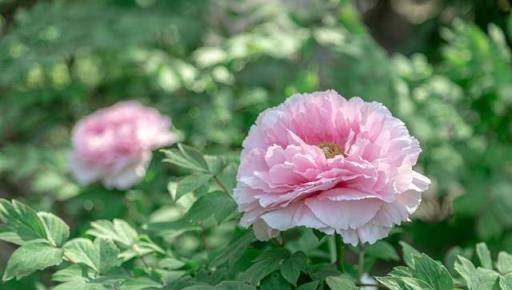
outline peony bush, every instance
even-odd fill
[[[69,226],[60,218],[48,212],[37,212],[21,202],[0,199],[1,239],[19,246],[10,257],[3,275],[3,281],[22,278],[48,268],[54,269],[52,289],[182,289],[186,290],[209,289],[377,289],[382,288],[402,290],[421,289],[450,290],[462,287],[469,289],[508,289],[511,280],[508,273],[512,256],[501,251],[494,271],[490,252],[485,244],[478,244],[477,253],[482,268],[478,268],[462,255],[457,257],[453,269],[462,279],[452,275],[445,266],[401,241],[405,266],[397,267],[385,276],[376,276],[370,271],[375,260],[398,260],[398,255],[390,244],[379,240],[387,237],[394,227],[408,220],[420,204],[422,192],[428,189],[431,180],[413,169],[421,151],[419,141],[410,135],[405,124],[380,103],[365,101],[358,97],[346,99],[333,90],[292,95],[283,103],[261,113],[243,143],[239,164],[222,156],[205,156],[193,147],[181,144],[174,148],[164,150],[166,162],[192,172],[176,182],[173,197],[177,202],[190,192],[196,193],[185,215],[171,221],[150,222],[137,229],[122,219],[93,221],[86,234],[93,239],[81,237],[72,238]],[[169,118],[136,102],[123,102],[100,110],[80,120],[74,128],[72,138],[73,152],[69,159],[71,171],[77,180],[85,185],[100,180],[106,188],[128,189],[144,177],[153,150],[176,142]],[[168,243],[180,241],[171,237],[195,231],[202,237],[202,251],[195,254],[201,264],[194,264]],[[208,233],[224,227],[235,233],[235,238],[225,246],[210,248]],[[238,266],[253,261],[240,272]],[[317,251],[314,256],[307,249]]]

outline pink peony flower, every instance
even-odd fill
[[[176,142],[176,137],[171,131],[171,120],[152,108],[146,107],[135,101],[119,102],[111,107],[101,109],[79,121],[74,128],[72,134],[73,151],[71,155],[71,170],[76,179],[83,184],[88,184],[100,180],[109,188],[127,189],[142,179],[151,158],[152,150]]]
[[[333,90],[329,91],[295,95],[282,104],[261,113],[244,142],[235,192],[235,198],[243,215],[241,222],[243,226],[253,226],[256,236],[263,241],[275,236],[280,232],[298,226],[314,228],[329,234],[340,233],[345,242],[354,245],[366,242],[372,243],[387,236],[392,227],[408,220],[410,215],[416,210],[421,200],[421,192],[427,190],[430,180],[412,169],[421,151],[418,141],[410,135],[403,122],[393,116],[382,104],[374,102],[368,103],[357,97],[346,100]]]

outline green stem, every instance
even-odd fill
[[[360,281],[362,276],[363,276],[364,270],[364,266],[365,250],[364,245],[365,244],[361,243],[359,245],[359,253],[358,272],[358,281]]]
[[[345,272],[344,265],[344,244],[341,235],[335,235],[335,239],[337,246],[337,263],[341,272]]]
[[[328,242],[330,257],[330,261],[332,264],[336,263],[337,258],[336,241],[336,235],[333,235],[329,237]]]
[[[213,177],[214,182],[220,187],[222,191],[226,193],[227,197],[228,195],[234,202],[234,200],[233,196],[230,193],[227,188],[219,178],[215,175]]]

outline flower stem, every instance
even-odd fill
[[[337,258],[336,239],[336,235],[333,235],[329,237],[328,242],[330,257],[330,263],[332,264],[336,263]]]
[[[365,244],[361,243],[359,245],[359,252],[358,271],[358,281],[360,281],[362,276],[363,276],[364,270],[364,266],[365,250],[364,245]]]
[[[337,263],[341,272],[345,272],[344,265],[344,244],[341,235],[335,235],[336,242],[337,256]]]
[[[227,188],[219,178],[215,175],[213,177],[214,182],[220,187],[222,191],[226,193],[227,197],[228,195],[234,202],[234,198],[228,190]]]

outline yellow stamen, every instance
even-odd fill
[[[345,153],[344,152],[343,148],[337,145],[337,144],[325,142],[326,143],[321,143],[317,146],[320,148],[321,148],[324,153],[325,157],[328,159],[332,158],[338,155],[342,155]]]

